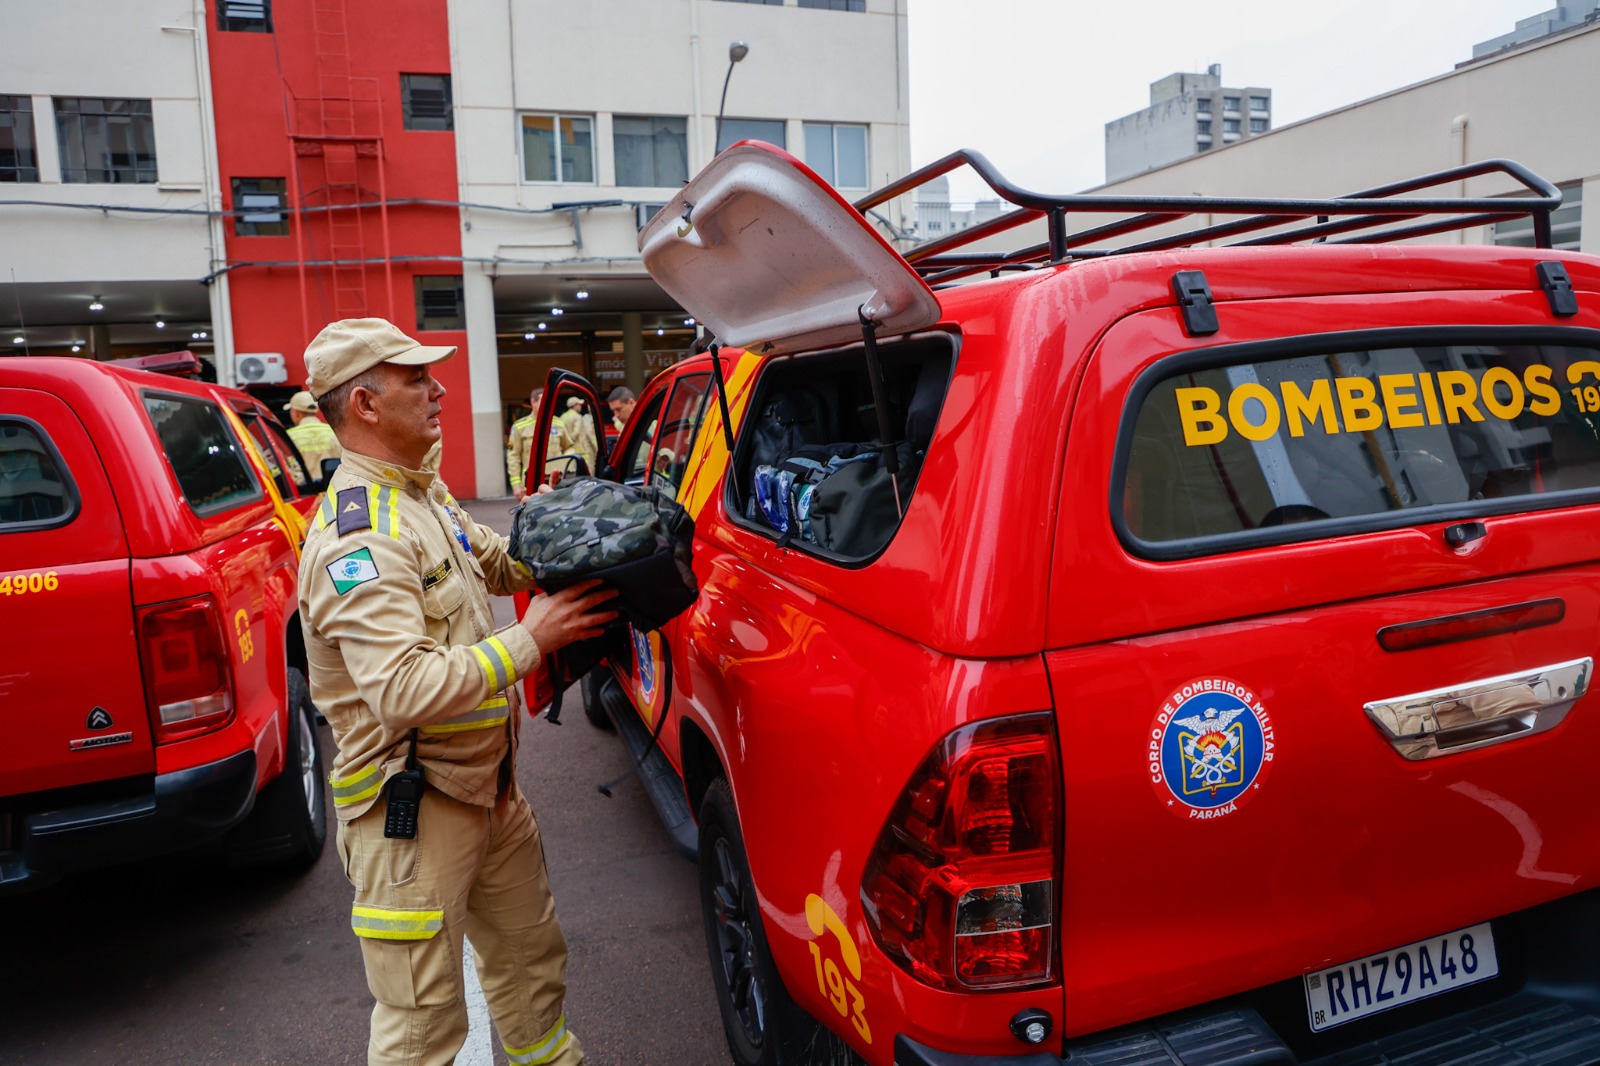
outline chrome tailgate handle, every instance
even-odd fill
[[[1547,731],[1561,722],[1575,701],[1586,693],[1593,665],[1593,659],[1588,657],[1522,672],[1365,704],[1365,711],[1399,753],[1409,760],[1420,760],[1478,748]]]

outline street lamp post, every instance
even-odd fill
[[[729,65],[725,77],[716,120],[716,130],[713,155],[721,151],[721,132],[728,88],[734,66],[745,58],[749,51],[749,45],[742,41],[732,41],[729,47]]]

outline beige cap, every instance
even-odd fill
[[[312,396],[319,398],[334,388],[385,362],[405,366],[425,365],[444,360],[457,353],[456,346],[427,346],[406,335],[390,322],[379,318],[339,320],[326,326],[307,347],[304,356],[308,374],[306,385]]]
[[[572,409],[581,405],[584,401],[579,397],[572,397],[567,400],[566,405],[568,409]]]
[[[284,411],[295,412],[314,413],[318,410],[316,402],[309,391],[302,390],[295,393],[283,408]]]

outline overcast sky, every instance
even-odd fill
[[[1471,56],[1473,44],[1511,31],[1516,20],[1555,7],[1555,0],[909,0],[912,164],[922,166],[959,147],[976,148],[1015,183],[1044,192],[1076,192],[1104,181],[1104,123],[1149,105],[1149,83],[1177,71],[1202,72],[1212,63],[1222,63],[1223,86],[1260,86],[1272,89],[1275,128],[1447,72]],[[951,174],[953,200],[971,201],[987,191],[964,171]]]

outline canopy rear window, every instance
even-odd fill
[[[1600,500],[1600,341],[1589,331],[1547,329],[1536,334],[1481,329],[1348,335],[1191,353],[1157,365],[1135,385],[1114,476],[1113,512],[1125,542],[1140,555],[1173,558],[1428,521]]]

